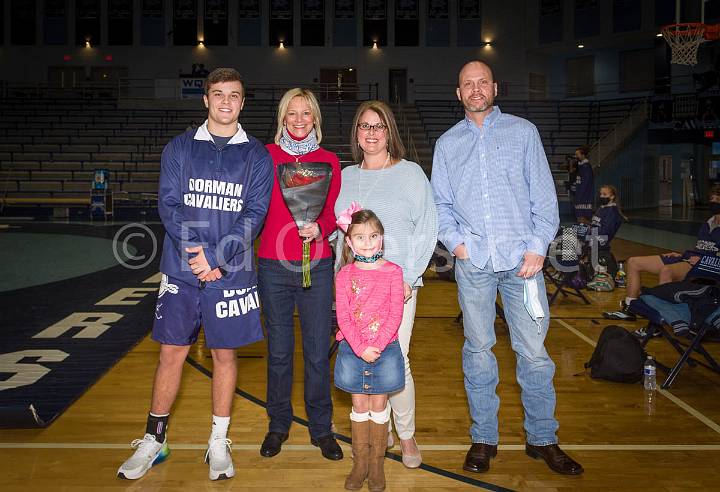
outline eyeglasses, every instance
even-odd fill
[[[364,122],[357,124],[357,128],[365,132],[370,132],[372,129],[380,133],[384,133],[387,130],[388,126],[382,123],[379,123],[372,125],[368,123]]]

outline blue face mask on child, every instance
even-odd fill
[[[383,254],[383,250],[380,250],[373,255],[369,257],[360,255],[356,253],[354,253],[354,259],[357,261],[365,263],[373,263],[379,259],[382,258]]]

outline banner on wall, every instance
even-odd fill
[[[77,13],[78,19],[86,20],[93,19],[97,19],[99,16],[100,4],[100,0],[77,0]]]
[[[428,18],[433,19],[449,19],[449,0],[428,0]]]
[[[334,15],[336,19],[350,19],[355,17],[355,0],[335,0],[334,11]]]
[[[108,17],[111,19],[127,19],[132,17],[132,0],[108,0]]]
[[[383,0],[364,0],[364,18],[367,20],[382,20],[386,19],[387,15],[386,10],[386,2]]]
[[[324,18],[324,0],[303,0],[302,5],[302,20],[320,20]]]
[[[66,14],[66,9],[65,0],[45,0],[44,5],[44,11],[45,17],[52,18],[64,17]]]
[[[458,8],[458,16],[460,19],[467,20],[480,19],[480,0],[460,0]]]
[[[163,0],[142,0],[142,17],[151,17],[155,18],[162,17],[164,12]]]
[[[188,77],[179,79],[180,89],[180,99],[194,99],[201,98],[205,92],[205,78],[194,78]]]
[[[292,19],[293,15],[293,3],[289,0],[270,0],[271,20],[285,20]]]
[[[418,19],[418,0],[396,0],[395,5],[395,18],[398,20],[414,20]]]
[[[259,0],[238,0],[238,14],[240,18],[248,19],[249,18],[260,18],[260,4]]]
[[[193,0],[174,0],[174,19],[179,20],[189,20],[196,19],[197,14],[196,11],[196,2]]]

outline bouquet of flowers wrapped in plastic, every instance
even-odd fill
[[[278,179],[284,200],[299,229],[307,223],[315,222],[324,208],[332,175],[332,169],[330,163],[320,162],[291,162],[281,164],[277,166]],[[311,287],[310,267],[310,242],[303,242],[303,258],[302,262],[303,280],[303,288]]]

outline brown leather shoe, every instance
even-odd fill
[[[582,474],[584,470],[582,466],[571,458],[564,452],[560,448],[557,444],[542,446],[537,446],[526,444],[526,454],[535,459],[543,459],[551,470],[561,474],[570,475],[578,475]]]
[[[489,471],[489,463],[491,458],[496,456],[497,452],[497,445],[491,445],[483,443],[474,443],[467,452],[465,461],[463,465],[463,469],[470,472],[480,473]]]

